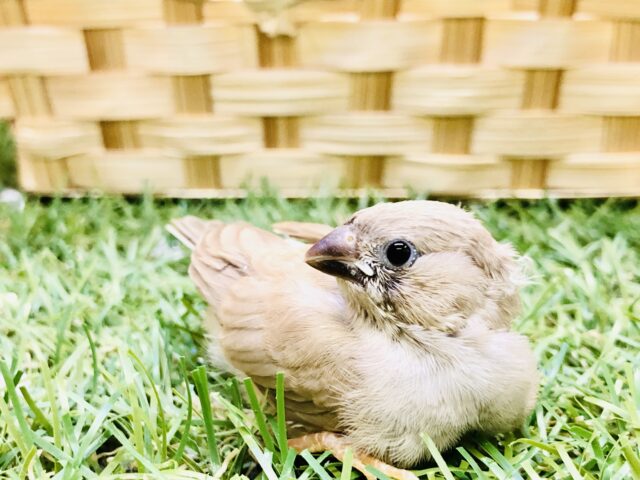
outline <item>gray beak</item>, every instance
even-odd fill
[[[305,259],[306,263],[312,267],[324,273],[348,280],[356,281],[364,274],[370,277],[373,273],[371,267],[363,263],[358,260],[357,240],[351,225],[344,225],[335,229],[316,243],[307,251]]]

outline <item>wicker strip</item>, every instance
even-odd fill
[[[382,72],[358,72],[351,75],[350,109],[356,111],[372,111],[389,110],[393,77],[393,72],[380,71]],[[349,187],[367,187],[380,185],[383,174],[385,157],[378,155],[348,157],[345,184]],[[399,6],[399,0],[363,0],[360,4],[360,21],[366,21],[376,19],[392,19],[396,17]]]
[[[594,21],[581,21],[557,18],[538,20],[533,17],[527,20],[515,19],[497,19],[487,22],[484,62],[508,67],[534,69],[556,69],[573,67],[589,63],[605,62],[608,58],[613,31],[611,23]]]
[[[546,67],[558,68],[541,70],[532,69],[526,72],[525,87],[523,94],[522,108],[526,110],[536,110],[540,109],[555,110],[558,106],[560,88],[565,64],[574,60],[572,56],[552,54],[556,62],[550,62]],[[571,37],[572,27],[567,27],[567,21],[564,17],[571,16],[575,8],[575,0],[540,0],[536,6],[538,15],[542,17],[541,21],[547,25],[555,24],[559,26],[560,37],[559,41],[568,42],[562,44],[572,55],[576,55],[582,60],[589,55],[586,51],[586,46],[592,47],[591,42],[586,40],[590,28],[577,27],[574,33],[579,37]],[[516,157],[510,159],[512,163],[511,187],[518,189],[540,189],[545,187],[550,163],[549,158],[521,158]],[[554,51],[557,46],[550,46]]]
[[[150,22],[157,22],[163,19],[163,9],[162,0],[28,0],[24,2],[30,25],[61,25],[86,29],[106,29],[121,28],[125,26],[134,26]]]
[[[581,0],[578,4],[578,12],[592,14],[606,18],[627,19],[636,19],[640,18],[640,3],[635,0],[617,0],[613,1],[609,0]]]
[[[188,156],[228,155],[254,152],[261,148],[261,126],[259,120],[251,118],[223,117],[219,115],[193,115],[166,119],[141,122],[139,126],[141,143],[143,147],[173,150]]]
[[[515,109],[519,107],[524,85],[524,76],[522,72],[495,68],[459,65],[438,65],[409,70],[396,75],[393,97],[393,109],[418,115],[461,115],[465,116],[487,114],[494,110]]]
[[[620,195],[633,195],[637,196],[638,188],[640,184],[640,156],[635,152],[633,153],[620,153],[576,154],[567,156],[562,162],[556,162],[549,172],[547,180],[550,189],[569,191],[587,191],[590,195],[601,196],[606,196],[615,191]],[[594,182],[595,177],[598,181]]]
[[[357,156],[378,155],[403,155],[415,151],[422,151],[430,142],[430,126],[432,122],[427,119],[380,112],[355,112],[348,114],[312,117],[304,121],[302,128],[302,146],[310,151],[334,155],[353,155]]]
[[[14,105],[14,112],[17,117],[37,117],[42,118],[51,116],[51,106],[47,90],[45,78],[35,75],[21,75],[17,74],[8,78],[8,85]],[[20,166],[19,173],[20,182],[27,189],[41,188],[45,190],[52,190],[66,187],[64,180],[67,174],[67,166],[62,162],[50,162],[41,157],[26,154],[18,142],[18,154]],[[24,3],[18,0],[6,0],[0,3],[0,25],[10,27],[10,31],[28,23]]]
[[[328,113],[346,110],[348,90],[348,80],[346,76],[328,72],[308,70],[266,69],[264,70],[244,71],[218,75],[213,80],[212,95],[217,109],[220,113],[253,116],[264,116],[277,117]]]
[[[214,110],[211,95],[211,83],[209,75],[201,75],[177,75],[173,77],[173,101],[180,120],[183,116],[200,115],[205,118]],[[194,149],[190,152],[183,150],[186,155],[183,161],[183,167],[187,188],[220,188],[220,160],[215,149],[205,152]],[[213,39],[220,52],[219,56],[210,55],[209,50],[205,50],[214,61],[220,69],[231,68],[230,64],[222,61],[223,58],[228,58],[235,53],[241,59],[240,66],[249,54],[251,65],[255,64],[255,51],[251,50],[246,41],[247,29],[242,32],[233,32],[228,29],[223,28],[216,31]],[[164,17],[167,24],[172,25],[179,25],[187,31],[199,30],[203,21],[203,2],[199,0],[164,0]],[[235,39],[239,46],[224,47],[224,39]],[[165,131],[164,140],[171,145],[171,136]],[[182,53],[199,48],[196,43]],[[206,56],[200,55],[198,60],[206,62]],[[170,68],[172,62],[183,63],[174,57],[174,61],[167,64]],[[173,31],[179,27],[168,27]],[[192,73],[209,73],[207,72],[188,72]],[[179,51],[173,52],[179,55]]]
[[[110,71],[81,76],[66,76],[52,77],[48,80],[52,104],[58,116],[62,118],[97,120],[101,119],[109,121],[163,117],[172,115],[175,110],[172,103],[172,84],[170,78],[145,76],[118,71]]]
[[[311,23],[302,27],[299,36],[299,46],[302,65],[317,68],[326,68],[337,71],[354,72],[385,72],[405,69],[437,61],[442,35],[442,22],[425,20],[421,21],[399,22],[392,20],[369,20],[356,23],[334,22]]]
[[[448,194],[486,196],[489,190],[501,190],[509,183],[511,172],[509,164],[501,161],[498,157],[472,155],[432,154],[411,155],[401,158],[391,158],[387,166],[383,180],[385,185],[392,188],[402,188],[407,186],[407,179],[412,179],[413,184],[435,194]]]
[[[245,68],[256,68],[257,58],[255,32],[250,26],[240,28],[225,25],[203,26],[182,25],[178,26],[129,29],[123,32],[125,51],[129,67],[152,73],[172,75],[188,75],[211,74]]]
[[[45,75],[67,73],[86,73],[89,69],[85,54],[83,36],[79,31],[42,27],[38,28],[14,27],[15,28],[0,29],[0,74],[11,73]]]
[[[337,187],[346,174],[344,161],[340,158],[321,155],[304,150],[290,148],[284,149],[271,148],[247,155],[221,157],[221,168],[222,186],[226,188],[239,188],[247,186],[259,186],[262,177],[267,176],[273,186],[283,189],[293,188],[316,189],[320,187]],[[248,177],[247,172],[252,172]]]
[[[563,110],[591,114],[607,116],[637,116],[640,111],[640,64],[619,64],[584,68],[566,72],[564,82],[566,92],[562,97],[561,105]]]
[[[601,121],[594,117],[568,115],[557,113],[549,113],[538,110],[525,115],[521,112],[513,112],[476,119],[475,131],[472,152],[480,154],[494,154],[510,157],[524,157],[537,158],[560,157],[576,152],[591,152],[597,150],[601,142]]]
[[[54,162],[62,158],[83,154],[89,151],[97,152],[101,150],[102,140],[100,128],[96,123],[86,122],[78,122],[44,119],[25,119],[17,122],[15,130],[16,137],[24,153]]]
[[[167,189],[186,186],[187,180],[184,171],[182,158],[170,152],[157,150],[113,150],[88,153],[71,157],[67,161],[70,173],[70,183],[76,187],[87,189],[98,188],[120,193],[138,193],[145,188],[144,182],[141,186],[141,179],[146,179],[147,184],[159,189]],[[127,175],[122,175],[123,171],[127,171]]]
[[[511,10],[511,0],[458,0],[454,1],[448,0],[402,0],[398,16],[401,18],[405,16],[451,18],[475,18],[491,16],[507,13]]]

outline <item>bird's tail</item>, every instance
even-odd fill
[[[174,219],[168,224],[166,226],[167,231],[171,234],[188,248],[192,251],[206,232],[211,223],[219,223],[214,221],[208,221],[192,216],[185,216],[185,217]]]

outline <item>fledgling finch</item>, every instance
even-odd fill
[[[274,388],[276,372],[284,372],[286,380],[286,416],[309,432],[330,432],[303,436],[290,442],[295,448],[328,449],[340,458],[348,446],[357,453],[354,465],[361,470],[368,463],[396,478],[411,478],[411,473],[391,467],[409,468],[430,456],[421,435],[426,433],[441,451],[453,446],[467,431],[504,432],[520,426],[534,406],[538,383],[535,361],[526,337],[512,331],[510,326],[520,307],[518,289],[521,276],[515,251],[508,245],[498,243],[473,215],[456,206],[431,200],[379,204],[356,213],[343,225],[334,229],[322,225],[287,223],[276,225],[276,231],[311,240],[324,235],[310,248],[302,242],[286,239],[244,223],[227,224],[187,217],[173,221],[168,229],[193,250],[189,274],[211,307],[205,324],[210,338],[210,359],[216,367],[250,378],[266,390]]]

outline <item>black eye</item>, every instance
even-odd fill
[[[388,262],[395,267],[401,267],[405,265],[414,258],[415,248],[410,244],[403,240],[395,240],[388,244],[385,251],[385,255]]]

